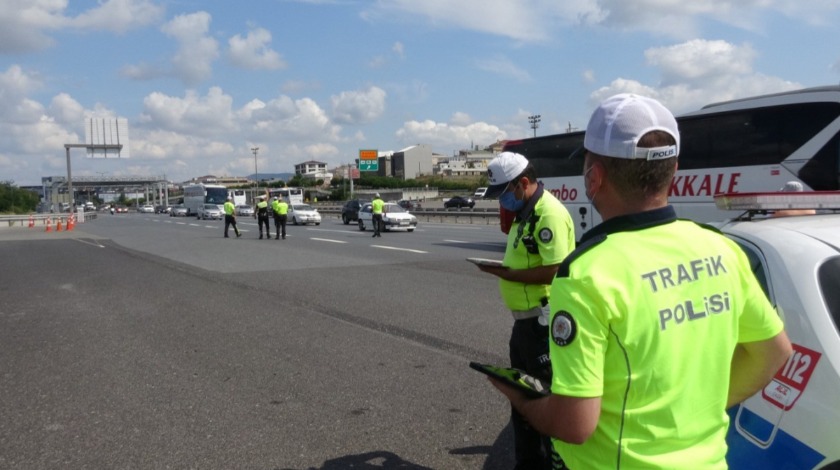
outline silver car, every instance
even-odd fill
[[[221,220],[224,214],[217,204],[205,204],[200,206],[198,211],[197,218],[204,220],[211,219],[215,220],[217,219]]]

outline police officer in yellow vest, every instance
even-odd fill
[[[372,223],[374,232],[373,237],[381,237],[381,227],[383,224],[384,202],[381,198],[379,193],[376,193],[374,198],[371,203],[372,215]]]
[[[584,184],[587,196],[604,221],[584,234],[576,250],[562,263],[551,288],[550,352],[553,374],[550,396],[532,401],[503,383],[493,382],[535,428],[553,437],[554,448],[571,469],[727,469],[725,439],[729,422],[727,409],[762,389],[789,357],[792,350],[780,319],[753,275],[750,262],[737,244],[711,228],[678,218],[667,197],[676,168],[681,141],[675,117],[658,101],[633,94],[620,94],[604,100],[592,115],[585,134]]]
[[[263,239],[263,227],[264,225],[267,239],[270,239],[270,233],[268,213],[268,205],[265,194],[259,197],[259,201],[256,205],[255,210],[255,215],[258,221],[259,233],[259,239]]]
[[[232,197],[228,197],[223,207],[225,214],[224,237],[228,239],[229,226],[233,226],[234,231],[237,237],[241,237],[241,234],[237,227],[235,217],[235,208]]]
[[[284,199],[275,196],[272,201],[272,209],[275,225],[276,236],[275,239],[279,239],[282,233],[282,239],[286,239],[286,230],[288,206]]]
[[[550,285],[562,260],[574,249],[574,226],[570,215],[564,205],[538,183],[535,169],[523,155],[504,151],[488,164],[488,179],[490,184],[485,197],[499,197],[500,205],[516,214],[509,233],[502,267],[479,266],[481,270],[498,276],[501,295],[507,307],[511,310],[514,320],[509,345],[510,365],[548,382],[552,376],[548,353],[548,310],[547,303]],[[550,440],[533,429],[514,408],[512,415],[517,470],[532,469],[541,470],[551,468],[550,453]]]

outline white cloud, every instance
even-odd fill
[[[144,108],[140,121],[150,128],[168,129],[178,132],[183,132],[189,135],[204,136],[212,136],[231,132],[237,129],[232,110],[232,98],[217,87],[212,87],[204,97],[198,95],[195,91],[188,90],[183,98],[172,97],[159,92],[152,93],[143,100]]]
[[[148,0],[106,0],[100,2],[98,7],[87,11],[68,21],[68,25],[76,28],[88,30],[103,30],[121,33],[156,22],[162,17],[165,8]]]
[[[435,148],[458,149],[466,148],[475,143],[483,145],[507,138],[507,134],[497,126],[483,122],[479,122],[466,125],[454,125],[428,120],[424,121],[407,121],[396,133],[397,139],[407,145],[421,143],[429,144]]]
[[[477,68],[502,76],[510,78],[523,83],[532,81],[530,74],[527,71],[520,68],[514,64],[511,60],[506,57],[497,57],[492,59],[478,60],[475,63]]]
[[[713,102],[802,88],[801,84],[758,73],[752,68],[755,54],[750,45],[738,46],[722,41],[693,40],[672,46],[648,49],[645,54],[649,64],[659,68],[663,80],[657,84],[644,84],[631,78],[619,78],[592,93],[590,97],[593,105],[616,93],[631,92],[656,98],[677,114],[695,109]]]
[[[384,111],[387,94],[384,90],[375,86],[371,86],[367,90],[359,91],[345,91],[331,97],[333,118],[337,123],[350,124],[362,124],[371,122],[378,118]]]
[[[393,46],[392,45],[392,50],[396,53],[399,58],[404,59],[405,57],[405,52],[403,43],[399,42],[395,42]]]
[[[285,68],[287,64],[283,60],[280,55],[269,47],[272,39],[272,35],[268,30],[261,28],[257,28],[248,32],[245,38],[239,35],[235,35],[229,39],[229,50],[228,55],[232,63],[243,68],[251,70],[273,70]]]
[[[208,35],[209,27],[211,20],[211,15],[205,12],[198,12],[190,14],[178,16],[161,27],[162,31],[167,35],[176,39],[179,44],[179,50],[172,59],[175,74],[188,85],[194,85],[212,76],[212,63],[219,57],[218,42]]]

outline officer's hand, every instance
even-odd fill
[[[488,379],[494,387],[495,387],[504,395],[508,398],[511,403],[515,405],[520,402],[528,399],[528,397],[522,392],[516,388],[500,380],[490,376],[488,376]]]

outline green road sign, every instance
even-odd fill
[[[378,160],[359,160],[359,171],[378,171]]]

